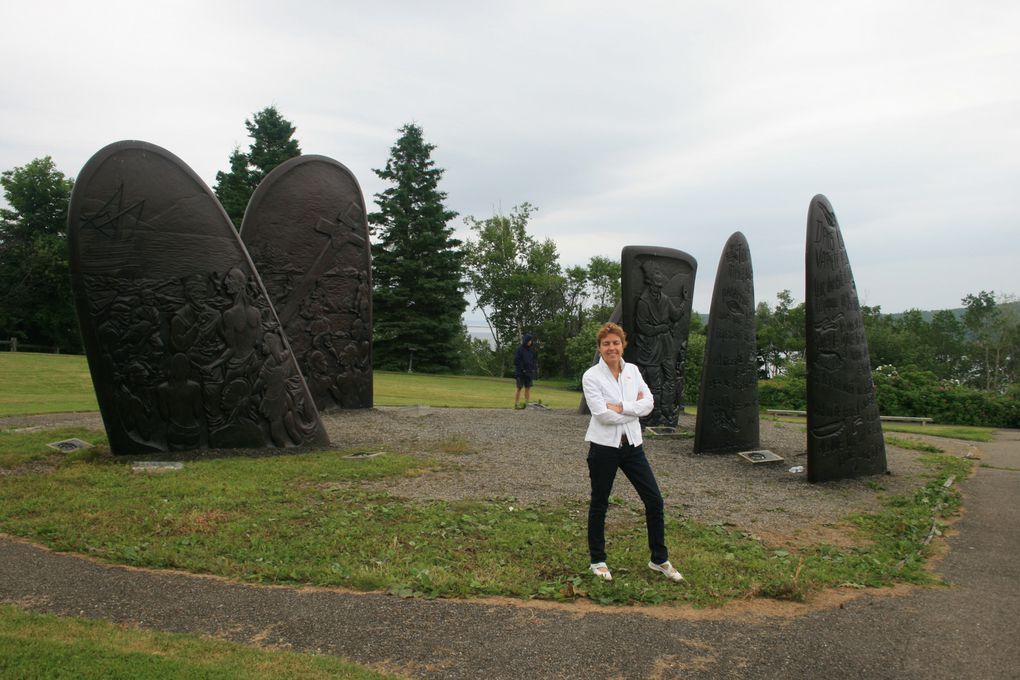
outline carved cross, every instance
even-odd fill
[[[280,313],[280,322],[285,325],[297,312],[301,303],[314,287],[318,278],[334,264],[334,258],[344,246],[349,244],[358,247],[364,247],[366,243],[364,238],[357,233],[360,222],[358,218],[363,212],[356,203],[351,203],[332,220],[320,217],[313,230],[327,237],[318,255],[305,274],[290,293],[287,304]]]

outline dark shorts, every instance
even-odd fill
[[[517,389],[524,388],[531,388],[533,385],[533,379],[530,375],[524,374],[515,375]]]

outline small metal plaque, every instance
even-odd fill
[[[93,445],[78,438],[73,438],[46,444],[49,447],[64,452],[69,452],[82,449],[92,448]]]
[[[751,451],[739,452],[738,455],[747,461],[753,464],[780,462],[784,460],[782,457],[769,450],[753,450]]]
[[[353,453],[343,457],[346,459],[350,459],[361,460],[368,459],[384,455],[385,452],[377,451],[379,452],[365,451]]]
[[[159,461],[139,461],[132,464],[132,472],[157,473],[176,471],[183,469],[183,463],[179,462]]]

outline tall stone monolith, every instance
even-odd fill
[[[831,205],[825,196],[817,195],[812,199],[808,214],[806,240],[806,338],[808,457],[807,473],[809,481],[820,482],[881,473],[887,470],[885,448],[858,294],[840,228]]]
[[[752,262],[747,241],[742,233],[736,232],[726,242],[719,262],[711,304],[699,394],[694,446],[694,453],[725,453],[752,450],[760,447],[757,377],[758,371],[756,345],[754,292]]]
[[[676,427],[683,408],[683,372],[691,315],[691,308],[697,264],[693,257],[679,250],[652,246],[625,246],[621,255],[621,302],[623,310],[622,325],[628,336],[624,359],[637,365],[653,393],[656,408],[641,422],[646,426]]]

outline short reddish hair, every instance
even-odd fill
[[[601,341],[607,336],[612,334],[620,337],[625,348],[626,344],[626,333],[622,327],[615,323],[611,322],[607,322],[601,326],[597,334],[596,341],[597,346],[601,346]]]

